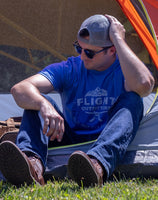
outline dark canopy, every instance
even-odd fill
[[[87,1],[79,0],[29,0],[25,1],[17,0],[1,0],[0,7],[0,28],[1,32],[0,43],[0,77],[1,81],[0,88],[0,93],[8,93],[13,84],[29,76],[34,74],[47,65],[53,62],[57,62],[67,58],[67,57],[75,54],[72,44],[76,39],[76,35],[79,27],[84,19],[94,14],[104,14],[106,13],[114,16],[120,20],[124,25],[126,29],[126,38],[127,42],[133,50],[141,59],[145,63],[153,70],[151,57],[142,42],[139,34],[139,37],[128,19],[130,19],[129,17],[123,8],[123,3],[129,1],[105,0],[85,0]]]

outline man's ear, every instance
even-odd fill
[[[109,49],[109,53],[112,55],[114,55],[116,53],[116,49],[115,46],[113,46]]]

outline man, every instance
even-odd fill
[[[4,142],[0,144],[0,169],[7,180],[16,185],[25,183],[29,184],[35,181],[43,186],[44,182],[43,175],[46,164],[47,151],[48,145],[56,146],[88,141],[97,139],[93,146],[85,153],[81,151],[74,152],[70,157],[68,163],[68,175],[80,185],[91,186],[96,184],[101,185],[111,175],[115,168],[122,160],[128,146],[133,139],[135,135],[142,117],[143,107],[141,97],[147,95],[151,92],[154,85],[154,80],[151,74],[147,68],[131,50],[125,41],[125,30],[118,20],[112,16],[106,15],[94,15],[85,20],[78,31],[77,40],[74,44],[74,47],[81,56],[68,58],[68,60],[63,62],[50,65],[37,74],[15,85],[11,90],[17,104],[21,107],[25,109],[21,127],[17,139],[16,145],[10,142]],[[56,91],[60,93],[63,106],[63,115],[59,110],[51,99],[44,95],[52,91]]]

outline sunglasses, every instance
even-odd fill
[[[104,51],[111,47],[112,46],[108,47],[105,47],[102,49],[98,51],[88,50],[90,49],[83,49],[79,44],[77,40],[74,44],[73,42],[73,46],[74,46],[77,53],[80,54],[82,53],[82,48],[84,51],[84,52],[88,58],[93,59],[93,58],[95,55]]]

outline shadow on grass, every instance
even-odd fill
[[[1,180],[0,183],[0,198],[2,194],[3,195],[9,190],[10,190],[11,187],[15,187],[5,181]]]
[[[81,187],[80,187],[74,182],[67,178],[63,179],[58,179],[58,180],[52,177],[52,179],[47,181],[45,185],[46,186],[41,186],[35,183],[35,182],[30,185],[25,184],[18,186],[12,185],[12,184],[2,180],[1,182],[0,180],[0,199],[5,196],[5,194],[9,193],[14,190],[14,191],[19,190],[19,191],[26,190],[32,191],[35,190],[33,189],[38,190],[38,188],[41,188],[41,190],[44,190],[44,187],[60,188],[60,191],[74,193],[80,191]]]
[[[121,181],[126,182],[128,182],[132,180],[133,181],[137,183],[139,183],[143,184],[147,182],[152,180],[153,181],[155,180],[156,181],[158,180],[157,177],[149,176],[137,175],[139,176],[130,176],[127,174],[117,172],[117,173],[112,174],[109,179],[108,181],[109,183],[112,182],[123,182]]]

